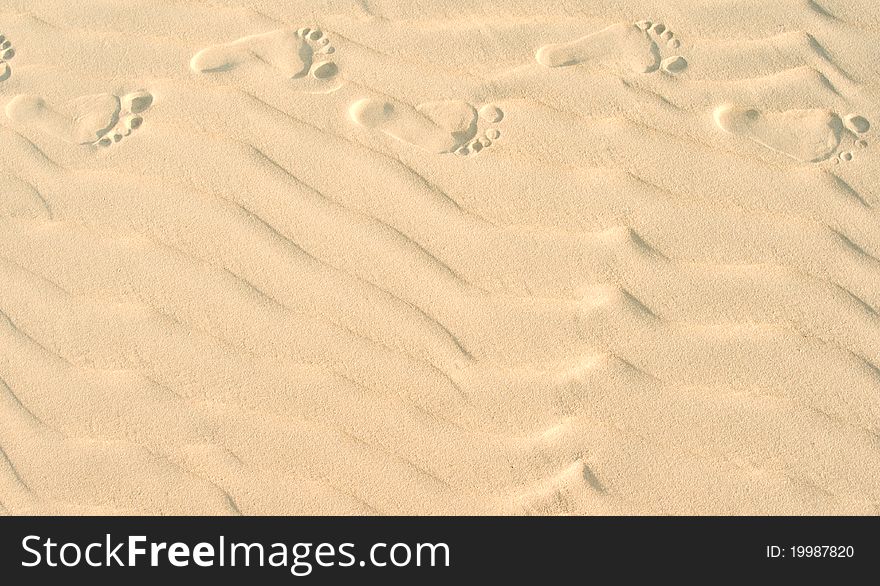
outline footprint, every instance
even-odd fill
[[[4,35],[0,34],[0,81],[4,81],[10,77],[12,71],[9,62],[15,55],[15,51],[11,43]]]
[[[118,121],[120,109],[120,99],[114,95],[105,93],[76,98],[57,108],[50,105],[40,96],[30,95],[18,95],[6,105],[5,112],[9,119],[17,123],[36,128],[45,133],[74,144],[90,144],[102,138]]]
[[[335,77],[338,72],[337,66],[329,58],[336,51],[324,34],[320,29],[302,28],[296,31],[280,30],[246,37],[227,43],[208,47],[200,51],[193,56],[190,63],[191,69],[197,73],[212,73],[230,71],[244,65],[262,64],[267,65],[284,77],[296,79],[311,75],[314,79],[325,80]]]
[[[453,100],[424,103],[414,108],[403,104],[396,104],[386,101],[366,98],[353,103],[349,109],[349,115],[354,122],[363,127],[380,131],[389,136],[433,153],[447,153],[454,152],[464,155],[478,152],[492,145],[501,135],[497,128],[487,126],[501,121],[504,115],[500,109],[492,105],[485,105],[478,111],[466,102]]]
[[[137,92],[126,95],[121,99],[115,95],[107,93],[84,96],[77,98],[57,107],[48,104],[43,97],[32,95],[17,95],[5,107],[6,116],[14,122],[37,129],[45,133],[70,143],[79,145],[92,144],[108,144],[121,139],[124,134],[122,127],[118,126],[120,115],[124,116],[123,123],[133,129],[140,125],[136,118],[131,118],[132,108],[144,110],[152,103],[152,96],[146,92]]]
[[[623,65],[638,73],[649,73],[661,69],[668,74],[676,74],[686,68],[687,64],[685,59],[679,55],[665,56],[667,49],[676,50],[680,45],[680,41],[661,23],[653,23],[649,21],[641,21],[635,24],[619,23],[572,41],[542,46],[536,53],[537,62],[547,67],[559,67],[591,62]]]
[[[714,110],[714,119],[717,126],[728,133],[746,137],[757,143],[802,162],[817,162],[826,160],[837,154],[834,161],[849,161],[854,157],[850,151],[841,153],[839,148],[845,139],[850,140],[857,146],[868,143],[856,137],[868,131],[870,124],[864,117],[852,114],[841,119],[838,115],[828,110],[814,109],[777,112],[765,112],[760,110],[729,105],[721,105]]]

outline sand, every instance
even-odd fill
[[[230,1],[4,0],[0,19],[0,512],[25,514],[876,514],[880,503],[880,150],[874,136],[880,116],[880,10],[874,0],[568,1],[498,0]]]

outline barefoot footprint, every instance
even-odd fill
[[[284,77],[298,79],[310,75],[317,80],[326,80],[335,77],[338,72],[337,66],[329,58],[336,51],[327,37],[319,28],[302,28],[296,31],[280,30],[246,37],[227,43],[208,47],[200,51],[193,56],[190,63],[191,69],[197,73],[212,73],[230,71],[244,65],[266,64]]]
[[[119,140],[123,135],[140,126],[142,119],[136,114],[147,109],[152,102],[152,97],[148,92],[140,91],[125,95],[122,99],[115,95],[107,93],[84,96],[72,100],[58,107],[52,106],[39,96],[22,94],[15,97],[5,106],[5,113],[10,120],[36,129],[67,142],[80,145],[91,144],[107,145]],[[129,129],[126,133],[119,124],[122,115],[122,125]],[[140,112],[132,112],[133,108]]]
[[[453,100],[424,103],[414,108],[406,105],[368,98],[353,103],[349,109],[350,119],[360,126],[381,132],[391,137],[434,153],[446,153],[455,152],[462,155],[478,152],[492,145],[500,136],[500,130],[489,126],[500,122],[505,114],[494,105],[485,105],[478,111],[466,102]]]
[[[638,73],[650,73],[659,69],[669,74],[676,74],[687,68],[687,61],[680,55],[665,56],[667,50],[674,50],[680,47],[680,42],[664,24],[641,21],[635,24],[619,23],[577,39],[567,42],[542,46],[536,51],[536,61],[547,67],[557,67],[588,63],[602,63],[623,65]]]
[[[747,138],[766,147],[802,162],[817,162],[827,160],[833,157],[835,162],[853,160],[852,150],[840,149],[841,145],[851,143],[860,149],[868,145],[860,136],[869,130],[870,124],[866,118],[852,113],[842,118],[831,111],[819,109],[791,110],[780,112],[767,112],[756,109],[739,107],[731,105],[721,105],[714,110],[715,125],[726,132]]]
[[[15,56],[15,51],[11,43],[4,35],[0,34],[0,81],[4,81],[11,76],[11,67],[9,61]]]

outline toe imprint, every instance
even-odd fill
[[[133,114],[138,114],[145,111],[151,106],[153,99],[153,95],[143,89],[124,96],[121,101],[121,106],[123,111]]]
[[[665,58],[661,62],[661,69],[665,72],[672,74],[678,73],[684,70],[687,66],[686,60],[680,56],[673,56]]]
[[[4,81],[10,77],[12,72],[11,66],[9,62],[15,55],[15,51],[10,40],[7,39],[4,35],[0,34],[0,82]]]
[[[329,79],[335,76],[338,71],[337,66],[333,62],[324,61],[326,62],[317,63],[313,66],[310,72],[312,76],[318,79]]]
[[[859,134],[867,132],[870,128],[870,124],[868,120],[862,116],[854,114],[844,116],[843,121],[846,128],[855,133],[859,133]]]
[[[133,115],[128,115],[123,121],[126,127],[130,130],[135,130],[140,127],[143,122],[143,118],[141,116]]]
[[[500,109],[493,105],[488,104],[479,109],[479,113],[480,117],[491,123],[495,123],[500,122],[503,118],[503,113]]]

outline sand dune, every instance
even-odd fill
[[[8,0],[0,10],[0,507],[4,513],[211,514],[876,514],[880,503],[880,167],[874,136],[880,111],[877,8],[866,0],[675,2],[482,2],[199,2]]]

